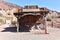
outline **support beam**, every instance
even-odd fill
[[[49,34],[47,32],[46,20],[46,17],[44,17],[44,22],[45,34]]]
[[[47,31],[46,20],[44,24],[45,28],[45,34],[47,34]]]
[[[19,31],[19,25],[17,24],[14,25],[18,28],[16,29],[18,33]]]

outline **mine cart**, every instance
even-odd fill
[[[20,31],[27,31],[36,29],[40,29],[45,30],[45,33],[47,33],[46,24],[46,15],[47,15],[49,11],[45,10],[33,9],[28,9],[30,10],[26,9],[22,9],[24,10],[22,12],[14,13],[14,14],[16,17],[18,21],[19,26],[17,28],[17,32]],[[27,10],[27,11],[26,12],[26,10]]]

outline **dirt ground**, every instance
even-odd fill
[[[60,29],[58,28],[56,28],[52,27],[54,28],[48,27],[47,26],[47,30],[49,34],[45,34],[37,33],[38,32],[39,32],[41,31],[37,31],[36,30],[36,34],[35,32],[16,32],[16,27],[10,27],[9,25],[5,24],[4,24],[0,26],[0,40],[60,40]]]

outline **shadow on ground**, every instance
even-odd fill
[[[6,27],[8,28],[4,28],[5,30],[0,31],[2,32],[17,32],[17,27]],[[29,32],[29,29],[27,28],[19,28],[19,32]]]

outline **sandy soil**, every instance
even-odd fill
[[[12,29],[11,28],[9,29],[8,27],[10,27],[6,24],[0,26],[0,40],[60,40],[60,29],[59,28],[51,28],[51,27],[47,27],[47,30],[49,34],[41,34],[40,33],[39,34],[38,33],[36,34],[34,32],[18,32],[18,33],[17,32],[14,32],[17,29],[13,27]],[[7,28],[8,28],[8,29]],[[7,30],[6,30],[7,29]],[[5,30],[5,31],[4,30]],[[12,30],[12,31],[11,31]]]

